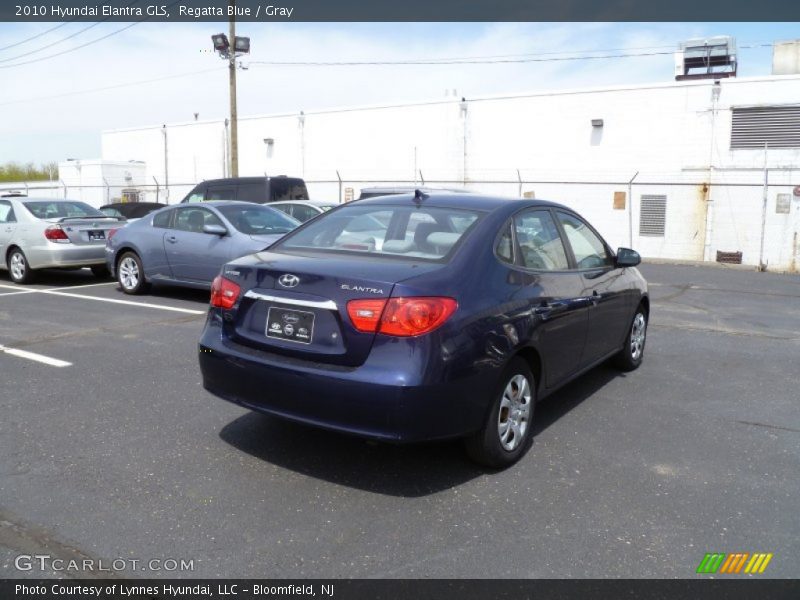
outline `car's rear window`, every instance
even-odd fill
[[[37,218],[42,219],[72,217],[102,217],[107,216],[98,210],[85,203],[76,201],[29,201],[22,204]]]
[[[264,235],[288,233],[298,226],[299,222],[291,217],[277,210],[260,205],[231,205],[218,207],[218,209],[237,230],[248,235]]]
[[[269,180],[270,192],[270,201],[289,200],[308,200],[309,197],[306,185],[303,179],[287,177],[276,177]]]
[[[299,231],[278,243],[275,249],[290,251],[312,251],[316,253],[349,253],[368,254],[372,256],[401,257],[428,260],[441,260],[447,258],[480,218],[480,213],[456,208],[427,207],[405,204],[396,206],[376,205],[358,205],[348,206],[320,215]]]

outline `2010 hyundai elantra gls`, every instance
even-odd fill
[[[641,365],[650,306],[646,282],[636,268],[639,254],[621,247],[615,254],[593,227],[567,206],[536,200],[513,200],[469,194],[416,194],[355,201],[315,218],[264,251],[227,263],[212,284],[211,307],[198,349],[204,387],[219,397],[259,412],[334,430],[380,440],[404,442],[463,437],[470,457],[487,466],[502,467],[519,460],[531,443],[535,403],[604,360],[612,359],[625,371]]]

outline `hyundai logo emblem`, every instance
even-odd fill
[[[296,275],[290,274],[285,274],[280,276],[278,280],[279,284],[284,287],[291,288],[295,287],[299,284],[300,280]]]

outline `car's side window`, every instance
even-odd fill
[[[497,244],[496,251],[497,257],[503,262],[514,264],[513,239],[511,223],[509,223],[504,226],[504,230]]]
[[[602,240],[591,229],[585,222],[575,216],[566,213],[558,212],[558,218],[565,232],[569,244],[572,249],[578,269],[599,268],[613,266],[613,259]]]
[[[539,270],[556,271],[570,269],[564,246],[555,223],[549,211],[538,209],[522,211],[514,219],[514,224],[518,247],[520,251],[520,264],[527,268]]]
[[[203,233],[203,227],[206,225],[216,225],[223,226],[223,224],[217,216],[207,209],[191,207],[192,208],[181,208],[177,210],[175,221],[173,228],[179,230],[197,233]]]
[[[202,202],[204,199],[204,194],[201,190],[201,192],[196,192],[190,195],[186,201],[186,202],[191,203]]]
[[[315,210],[307,206],[298,205],[294,206],[293,216],[302,222],[304,222],[312,218],[317,214]]]
[[[216,186],[210,186],[206,193],[206,200],[236,200],[236,190],[231,186],[222,187]]]
[[[163,211],[154,216],[153,221],[153,227],[164,228],[168,228],[169,226],[170,219],[174,211]]]
[[[16,222],[16,220],[13,209],[9,201],[0,201],[0,223],[7,223]]]

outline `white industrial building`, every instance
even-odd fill
[[[585,215],[614,246],[633,246],[646,257],[713,261],[728,252],[750,265],[762,264],[771,270],[797,270],[800,262],[800,69],[797,42],[777,48],[772,76],[693,78],[653,84],[552,91],[464,99],[451,96],[420,103],[314,110],[289,114],[247,116],[239,118],[239,175],[280,174],[305,177],[312,197],[347,200],[362,187],[380,184],[423,182],[429,186],[446,185],[511,196],[532,196],[563,202]],[[227,119],[189,122],[102,132],[103,161],[142,161],[145,170],[140,188],[148,198],[175,203],[199,180],[227,176],[228,148]]]

